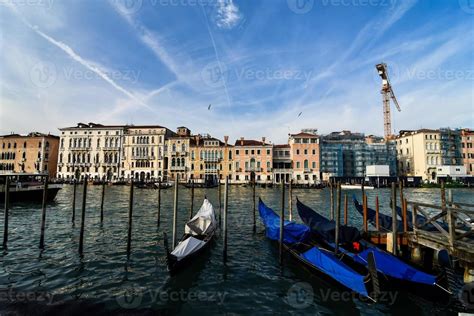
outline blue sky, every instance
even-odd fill
[[[58,133],[57,128],[84,122],[97,122],[107,124],[160,124],[173,129],[184,124],[197,133],[208,133],[220,138],[224,136],[254,138],[266,137],[276,143],[286,142],[287,134],[305,128],[318,128],[321,134],[344,129],[378,135],[383,135],[382,102],[380,92],[381,83],[374,66],[381,61],[388,63],[392,84],[402,109],[400,113],[392,109],[393,129],[398,130],[425,127],[474,127],[474,0],[417,1],[390,0],[104,0],[1,0],[0,8],[0,133],[36,131]]]

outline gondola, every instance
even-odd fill
[[[359,266],[357,267],[349,266],[345,260],[345,256],[339,256],[328,250],[317,246],[311,241],[311,236],[309,228],[305,225],[300,224],[290,221],[284,221],[284,226],[283,247],[292,257],[312,272],[336,282],[339,285],[373,301],[376,301],[378,291],[379,293],[377,275],[373,258],[369,259],[372,264],[371,273],[366,268]],[[265,228],[267,238],[272,240],[279,241],[280,217],[270,208],[265,205],[261,199],[259,199],[259,214]]]
[[[339,226],[339,250],[355,262],[363,266],[368,266],[368,258],[369,254],[373,254],[377,265],[376,267],[379,274],[379,279],[387,281],[381,286],[397,288],[413,285],[419,286],[419,289],[426,289],[430,291],[427,295],[437,296],[449,293],[444,275],[436,276],[427,273],[415,268],[389,253],[362,239],[361,235],[357,228],[344,225]],[[303,222],[308,226],[319,241],[324,243],[329,247],[335,249],[335,221],[326,218],[307,206],[297,199],[297,207],[298,213]]]
[[[173,185],[171,182],[155,182],[154,184],[154,188],[157,189],[159,188],[164,189],[168,189],[174,186]]]
[[[169,249],[166,233],[164,235],[164,244],[167,255],[167,262],[169,274],[175,274],[191,263],[208,248],[212,241],[217,230],[217,226],[214,208],[206,197],[200,209],[192,219],[185,224],[185,232],[177,246],[171,251]]]
[[[392,217],[381,213],[379,212],[378,218],[379,222],[379,227],[381,231],[387,232],[391,232],[392,230]],[[368,207],[367,208],[367,218],[368,222],[375,226],[376,224],[376,211]],[[353,196],[353,202],[356,209],[363,217],[363,207],[358,201],[354,194]],[[402,221],[397,219],[397,231],[401,232],[402,230],[403,232],[403,223]]]

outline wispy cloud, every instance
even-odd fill
[[[235,27],[235,26],[239,24],[243,17],[238,7],[234,4],[233,0],[218,0],[216,4],[215,22],[218,27],[224,29],[231,29]]]

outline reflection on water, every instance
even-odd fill
[[[48,205],[45,240],[46,246],[42,252],[39,247],[41,205],[13,204],[10,213],[8,249],[0,254],[1,307],[29,312],[45,311],[44,306],[53,311],[75,313],[85,309],[94,313],[118,310],[126,313],[134,310],[186,314],[205,312],[209,314],[235,313],[242,314],[268,314],[292,312],[304,314],[373,314],[378,315],[407,312],[426,315],[443,311],[443,307],[424,301],[406,293],[397,293],[395,304],[368,304],[356,299],[329,280],[314,276],[287,258],[283,270],[278,265],[278,248],[265,238],[262,224],[258,222],[256,235],[252,233],[253,220],[251,188],[229,187],[228,262],[223,264],[221,235],[217,238],[209,252],[193,266],[180,275],[171,278],[166,271],[163,231],[171,237],[173,189],[162,191],[161,227],[157,227],[157,190],[136,189],[134,199],[132,249],[129,260],[126,253],[128,213],[128,186],[107,187],[104,223],[100,224],[100,186],[92,186],[88,188],[84,256],[79,256],[78,250],[81,190],[77,190],[76,223],[71,222],[72,186],[66,186],[59,193],[55,202]],[[294,194],[306,204],[327,215],[329,211],[329,190],[315,190],[295,189]],[[405,193],[408,199],[431,203],[440,203],[439,189],[407,189]],[[178,236],[183,233],[190,206],[190,189],[180,188]],[[257,194],[271,207],[279,209],[280,190],[276,188],[257,188]],[[375,205],[375,195],[379,195],[382,212],[389,214],[390,190],[367,190],[369,205]],[[218,189],[195,189],[195,213],[205,194],[218,210]],[[455,201],[474,203],[472,191],[457,189],[453,193]],[[351,225],[361,227],[361,217],[349,203],[349,220]],[[350,195],[354,193],[360,198],[360,191],[344,191]],[[3,230],[3,213],[0,223]]]

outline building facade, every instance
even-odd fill
[[[178,127],[176,134],[168,138],[167,143],[165,146],[165,153],[167,157],[168,165],[166,177],[168,180],[175,181],[179,175],[179,182],[188,182],[190,179],[190,171],[191,167],[190,150],[191,142],[194,137],[189,129],[185,127]]]
[[[319,137],[314,129],[314,132],[306,131],[296,134],[291,134],[289,137],[290,153],[290,157],[292,161],[293,179],[296,184],[315,184],[319,183],[321,179],[320,174],[320,150]]]
[[[232,183],[247,183],[254,180],[258,183],[262,184],[273,183],[273,178],[272,166],[273,164],[273,145],[265,142],[265,137],[262,138],[262,141],[252,140],[247,140],[242,137],[235,142],[234,151],[234,174]]]
[[[55,178],[57,168],[58,158],[59,136],[49,135],[34,132],[27,135],[23,135],[15,134],[0,136],[0,172],[5,173],[48,173],[50,178]]]
[[[463,129],[461,132],[461,138],[462,136],[461,143],[463,163],[466,169],[466,173],[469,175],[474,176],[474,131],[470,129]]]
[[[280,182],[288,183],[292,180],[293,176],[292,162],[291,157],[291,153],[290,155],[291,148],[289,144],[285,144],[281,145],[274,145],[273,150],[273,177],[274,183],[282,183]]]

